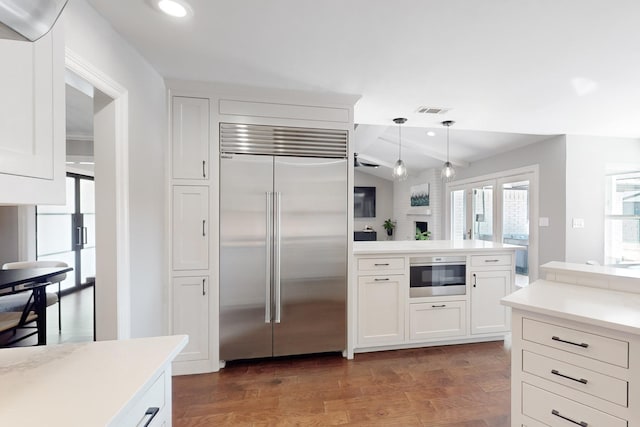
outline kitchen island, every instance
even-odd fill
[[[0,349],[0,424],[8,426],[45,426],[49,427],[88,426],[171,426],[171,362],[187,343],[187,336],[181,335],[128,340]]]
[[[640,273],[636,270],[560,262],[551,262],[540,267],[545,277],[504,298],[502,303],[512,308],[513,322],[511,377],[511,422],[513,426],[560,426],[571,425],[621,427],[640,425]]]
[[[350,289],[350,341],[348,357],[353,357],[353,353],[371,351],[496,340],[502,339],[510,330],[510,314],[507,308],[500,305],[500,299],[514,291],[515,277],[515,253],[520,246],[477,240],[427,240],[423,241],[398,241],[354,242],[353,247],[352,285]],[[432,286],[430,282],[440,281]]]

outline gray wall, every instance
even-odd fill
[[[566,261],[582,263],[592,259],[604,264],[604,244],[605,186],[607,172],[637,171],[640,167],[640,139],[629,139],[567,135],[566,201]],[[573,218],[584,219],[584,228],[573,228]]]
[[[354,172],[354,186],[363,186],[376,187],[376,218],[354,218],[354,231],[363,230],[366,225],[371,226],[377,233],[377,240],[387,240],[386,230],[382,226],[385,220],[393,217],[393,182],[376,176],[361,172],[356,169]]]
[[[472,163],[466,168],[457,168],[456,181],[537,164],[539,168],[539,216],[549,218],[549,227],[539,227],[539,265],[551,261],[565,261],[566,219],[566,136],[560,135],[541,142]]]
[[[19,227],[18,222],[18,207],[14,206],[0,206],[0,266],[5,263],[19,260],[19,235],[18,231]]]

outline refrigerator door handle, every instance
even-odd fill
[[[276,207],[275,212],[275,243],[274,266],[275,302],[275,323],[281,323],[281,273],[281,218],[281,192],[275,192],[275,203]]]
[[[272,228],[273,220],[273,207],[272,192],[266,192],[266,246],[265,287],[266,291],[265,300],[265,323],[271,323],[271,284],[272,262],[271,256],[273,240],[273,232]]]

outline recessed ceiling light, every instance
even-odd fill
[[[428,131],[427,134],[428,136],[432,137],[436,135],[434,131]]]
[[[185,17],[190,13],[191,9],[187,3],[181,0],[159,0],[157,3],[158,8],[163,12],[168,15],[175,17],[181,18]]]

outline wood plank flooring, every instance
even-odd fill
[[[508,427],[510,422],[510,353],[504,342],[494,342],[359,354],[351,362],[338,355],[317,355],[231,363],[219,373],[173,377],[173,422],[176,427],[211,426],[313,426],[346,425],[370,426]]]

